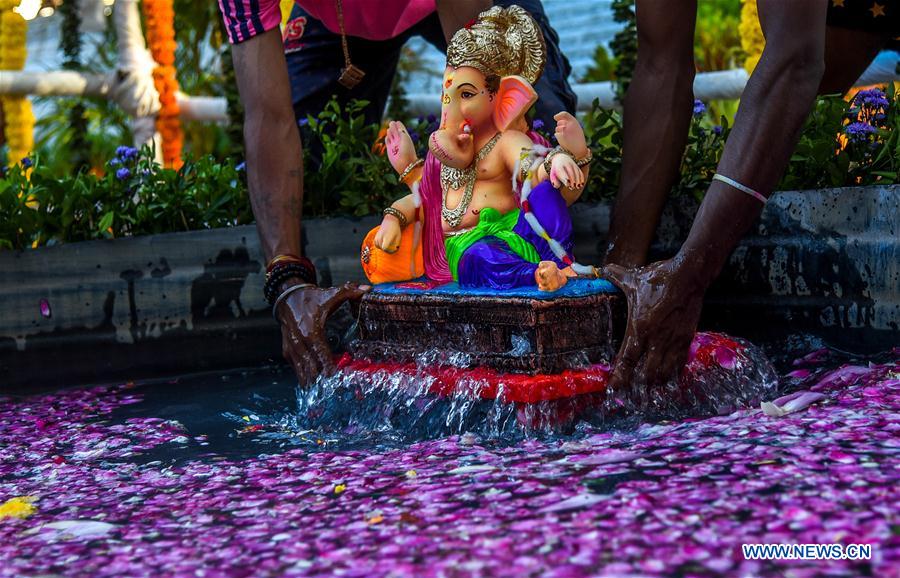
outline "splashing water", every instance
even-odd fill
[[[280,416],[274,424],[280,431],[314,435],[339,442],[339,448],[403,443],[470,432],[487,439],[516,442],[526,435],[536,436],[574,432],[582,423],[595,427],[628,427],[643,420],[679,419],[728,413],[737,409],[758,406],[761,400],[773,398],[777,385],[777,374],[760,349],[745,341],[725,339],[713,334],[700,334],[681,386],[674,382],[652,390],[639,399],[614,395],[605,385],[610,366],[598,365],[569,372],[560,377],[508,375],[468,367],[470,360],[464,353],[429,351],[419,356],[414,364],[385,364],[345,361],[337,375],[320,379],[310,388],[297,390],[298,408],[294,414]],[[527,397],[538,397],[537,402],[523,403]]]

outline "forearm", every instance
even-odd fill
[[[412,223],[416,218],[416,210],[412,195],[406,195],[391,204],[391,207],[397,210],[404,215],[408,223]],[[397,218],[390,215],[385,215],[384,219],[391,218]]]
[[[608,243],[607,261],[625,266],[638,266],[644,264],[666,198],[677,177],[686,144],[691,115],[693,69],[686,66],[681,69],[657,69],[651,65],[641,66],[639,61],[624,103],[623,123],[624,127],[623,160],[620,185],[614,208]]]
[[[423,168],[421,164],[412,170],[404,177],[402,182],[406,185],[408,189],[412,192],[413,188],[416,183],[420,181],[423,173]]]
[[[289,82],[279,34],[277,28],[233,47],[233,55],[239,91],[246,110],[244,124],[245,151],[250,199],[264,253],[268,259],[280,254],[301,254],[300,237],[303,191],[303,160],[299,133],[296,129],[291,102]]]
[[[605,262],[630,267],[645,265],[648,251],[666,198],[677,177],[685,147],[692,112],[694,67],[694,34],[697,6],[697,0],[682,0],[674,11],[669,3],[652,0],[636,0],[638,52],[632,79],[624,101],[623,122],[623,162],[618,194],[613,208]]]
[[[772,192],[783,174],[796,143],[804,121],[814,101],[822,69],[815,64],[786,56],[781,58],[777,53],[761,60],[742,97],[734,128],[727,142],[718,169],[719,173],[767,196]],[[718,276],[735,246],[756,221],[761,211],[761,203],[751,196],[719,181],[714,181],[708,191],[680,254],[697,272],[698,278],[706,287]]]

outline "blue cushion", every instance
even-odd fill
[[[461,288],[457,283],[453,282],[429,289],[408,288],[398,287],[401,283],[389,283],[379,284],[374,287],[373,291],[377,293],[401,295],[438,295],[520,297],[547,300],[563,297],[583,297],[592,295],[617,293],[618,289],[608,281],[600,279],[578,279],[572,279],[560,290],[553,292],[540,291],[535,287],[525,287],[500,291],[488,288]]]

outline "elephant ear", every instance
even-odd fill
[[[537,100],[538,96],[531,84],[524,78],[520,76],[507,76],[502,78],[496,95],[498,101],[494,110],[494,122],[499,130],[504,131],[519,118],[524,115]]]

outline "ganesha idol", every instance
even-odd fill
[[[579,198],[587,178],[591,156],[580,123],[565,111],[555,115],[558,146],[552,150],[541,136],[529,130],[526,114],[538,98],[533,86],[542,72],[547,52],[541,32],[529,14],[518,6],[486,10],[471,25],[455,33],[448,47],[441,95],[442,109],[439,128],[429,136],[427,158],[418,159],[413,142],[401,122],[390,122],[385,145],[392,165],[411,192],[384,210],[383,222],[366,236],[360,256],[367,276],[372,283],[419,281],[429,287],[455,281],[462,287],[480,287],[500,290],[536,286],[539,290],[554,291],[564,286],[571,277],[596,274],[596,268],[576,264],[572,257],[572,225],[567,208]]]

